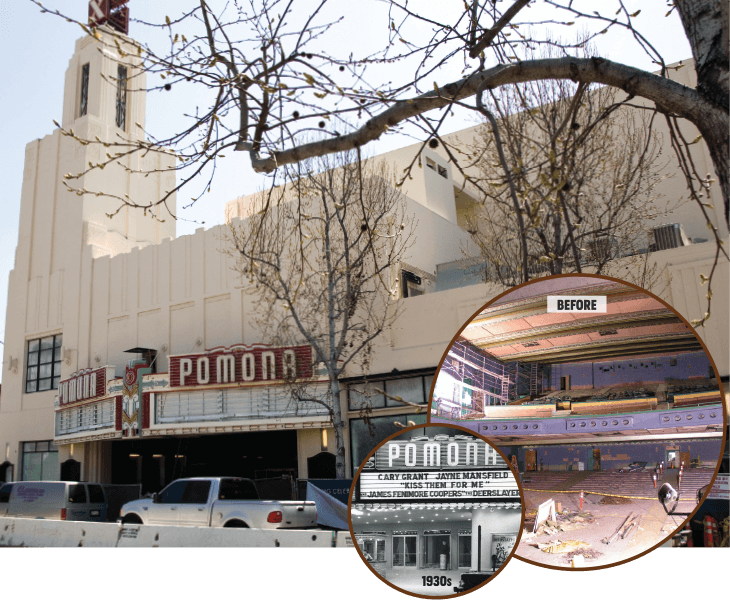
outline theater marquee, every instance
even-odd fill
[[[514,475],[498,451],[480,439],[469,436],[452,436],[438,435],[433,437],[422,436],[405,440],[395,439],[389,441],[377,450],[375,454],[361,472],[358,481],[358,500],[376,503],[443,502],[513,502],[520,499],[520,491]]]
[[[238,345],[227,348],[217,348],[200,353],[169,356],[170,374],[170,387],[192,387],[235,383],[246,384],[292,380],[311,377],[313,356],[311,346],[274,347],[256,344],[250,346]]]
[[[383,500],[414,501],[433,500],[467,501],[514,500],[520,498],[520,493],[515,479],[510,470],[492,470],[470,471],[458,471],[405,472],[382,473],[362,472],[359,479],[360,489],[360,499],[372,501]]]

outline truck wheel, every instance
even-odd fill
[[[141,519],[138,515],[132,513],[132,514],[125,515],[121,520],[122,524],[143,524],[142,520]]]
[[[223,526],[226,528],[249,528],[248,526],[245,522],[238,520],[233,520],[228,522]]]

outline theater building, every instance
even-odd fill
[[[175,223],[125,208],[110,220],[107,215],[119,207],[104,197],[71,195],[63,185],[62,174],[82,172],[89,163],[101,160],[104,142],[123,135],[136,140],[144,129],[145,93],[119,88],[119,58],[114,46],[89,36],[79,39],[67,70],[62,125],[82,138],[99,139],[102,143],[82,145],[58,131],[28,144],[23,177],[19,241],[10,281],[0,416],[0,479],[24,480],[73,478],[113,483],[141,482],[149,492],[184,474],[234,474],[259,478],[291,477],[301,479],[334,478],[334,435],[325,406],[291,401],[290,381],[307,382],[310,392],[328,402],[321,367],[313,362],[311,346],[275,347],[258,332],[253,301],[224,245],[227,224],[175,239]],[[358,371],[346,374],[343,407],[348,465],[352,445],[359,454],[372,441],[363,405],[372,402],[378,415],[372,421],[395,431],[394,421],[426,421],[425,407],[435,366],[430,348],[413,350],[404,333],[388,332],[381,345],[393,351],[377,359],[367,385]],[[437,259],[457,260],[468,241],[468,234],[436,212],[407,197],[407,209],[426,231],[439,234],[420,237],[403,264],[413,296],[432,288]],[[175,184],[172,154],[152,153],[127,158],[126,169],[112,165],[89,172],[78,185],[119,197],[133,190],[139,197],[155,199]],[[125,61],[129,81],[138,62],[131,51]],[[135,86],[144,88],[144,73],[134,73]],[[355,440],[350,440],[349,425],[356,430]],[[147,178],[134,170],[153,171]],[[401,396],[410,406],[392,400]]]
[[[112,483],[140,482],[151,492],[182,474],[223,472],[258,477],[326,478],[332,474],[334,436],[324,408],[289,402],[289,381],[293,375],[317,389],[323,374],[305,345],[281,349],[263,337],[257,325],[254,301],[226,251],[225,224],[176,238],[175,220],[118,206],[113,199],[93,193],[155,199],[175,186],[174,155],[163,152],[130,155],[124,165],[92,170],[77,182],[92,194],[79,197],[67,191],[62,174],[79,173],[104,158],[104,144],[121,136],[137,140],[145,129],[144,75],[137,72],[136,52],[127,52],[123,66],[114,43],[104,45],[104,28],[101,41],[89,36],[78,40],[66,74],[61,123],[63,128],[98,143],[81,144],[57,130],[25,147],[18,244],[9,283],[0,411],[0,480],[77,478]],[[404,187],[406,210],[418,224],[414,244],[392,276],[402,311],[397,323],[378,339],[368,375],[351,368],[340,381],[349,477],[376,444],[403,425],[425,423],[428,397],[439,359],[458,327],[489,299],[504,290],[499,284],[480,282],[461,258],[474,252],[463,218],[473,200],[440,149],[410,147],[383,155],[399,171],[421,150],[425,164]],[[651,259],[673,276],[663,293],[687,318],[698,318],[704,311],[698,273],[711,263],[715,248],[710,242],[655,252]],[[700,331],[724,376],[728,375],[727,324],[727,273],[720,268],[713,289],[713,326]],[[242,197],[227,204],[225,220],[235,225],[251,202]],[[475,135],[469,130],[450,137],[454,141]],[[135,81],[134,94],[119,82]]]
[[[456,586],[463,572],[494,573],[504,563],[517,539],[522,517],[520,493],[516,480],[503,458],[492,446],[458,428],[430,426],[410,430],[392,438],[375,451],[361,470],[354,483],[351,518],[354,535],[362,555],[374,570],[390,582],[404,589],[415,591],[414,585],[422,584],[419,593],[432,594],[451,593],[451,587]]]

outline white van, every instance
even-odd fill
[[[102,485],[94,483],[38,481],[22,481],[3,484],[0,488],[0,516],[43,519],[78,521],[106,521],[107,503]]]

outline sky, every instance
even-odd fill
[[[3,186],[0,219],[0,315],[5,315],[9,273],[12,269],[17,242],[24,150],[27,143],[53,132],[53,119],[61,121],[64,77],[76,40],[84,34],[78,26],[50,14],[41,14],[39,8],[27,0],[0,0],[0,51],[4,59],[0,65],[3,92],[0,96],[0,112],[4,117],[0,123],[0,164]],[[266,187],[266,179],[252,172],[247,154],[231,152],[221,163],[211,192],[192,208],[178,211],[177,236],[191,234],[200,226],[209,227],[223,223],[225,202]],[[334,1],[331,17],[344,19],[325,41],[332,56],[341,50],[358,54],[387,40],[388,17],[385,3],[375,0],[354,2]],[[666,2],[630,0],[624,3],[630,11],[643,10],[633,22],[670,63],[691,57],[691,52],[676,13],[665,19]],[[183,110],[198,101],[189,90],[174,93],[154,92],[147,96],[147,129],[159,137],[180,127]],[[626,32],[599,36],[598,52],[614,61],[649,70],[655,69]],[[131,16],[142,20],[161,22],[167,13],[173,19],[191,0],[129,1]],[[463,8],[462,0],[418,0],[420,10],[436,11],[442,20]],[[83,0],[46,0],[44,4],[80,20],[85,20],[88,3]],[[403,136],[387,136],[367,147],[367,154],[376,154],[411,144],[414,140]],[[459,78],[463,65],[456,62],[438,68],[433,75],[440,85]],[[446,133],[473,125],[473,118],[458,114],[446,123]],[[133,21],[129,34],[138,40],[154,42],[154,33]],[[529,15],[550,16],[539,1]],[[405,67],[392,67],[386,78],[396,80]],[[178,206],[182,206],[193,193],[179,193]],[[0,318],[0,341],[4,338],[5,318]],[[588,12],[597,3],[583,0]],[[613,2],[608,0],[599,4],[605,8]],[[148,81],[148,85],[158,85],[161,81]]]

